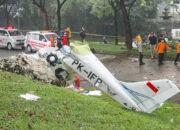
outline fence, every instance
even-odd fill
[[[86,33],[86,41],[101,42],[102,42],[104,37],[108,40],[106,41],[110,41],[108,42],[114,44],[115,38],[116,36],[103,35],[99,34]],[[72,32],[71,31],[72,37],[71,39],[76,40],[81,40],[80,37],[79,32]],[[124,42],[125,41],[125,37],[119,36],[118,37],[118,41],[120,42]],[[34,30],[21,30],[24,35],[28,32],[31,31],[36,31]]]

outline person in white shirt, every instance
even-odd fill
[[[143,61],[143,51],[144,53],[143,45],[145,41],[144,38],[139,44],[139,63],[140,65],[144,65],[145,63]]]

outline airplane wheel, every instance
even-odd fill
[[[58,59],[57,55],[51,53],[51,55],[50,53],[47,57],[47,61],[50,65],[55,66],[56,64],[54,63],[56,63]]]

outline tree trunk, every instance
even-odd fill
[[[9,26],[9,13],[7,7],[7,3],[6,5],[5,11],[6,13],[6,26]]]
[[[9,13],[7,11],[6,14],[7,12],[6,17],[6,26],[9,26]]]
[[[58,26],[58,31],[62,30],[61,29],[61,15],[60,11],[61,9],[59,0],[57,0],[57,12]]]
[[[118,36],[119,32],[118,25],[118,16],[117,18],[118,14],[117,10],[114,10],[114,17],[115,31],[115,45],[118,45]]]
[[[125,40],[127,48],[129,50],[133,49],[132,48],[132,35],[130,23],[128,15],[124,2],[124,0],[121,0],[120,3],[121,8],[123,16],[123,19],[125,28],[125,32],[126,42]]]
[[[49,22],[47,13],[44,9],[43,13],[45,18],[45,26],[46,30],[49,30]]]

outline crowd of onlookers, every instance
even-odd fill
[[[57,39],[57,47],[61,48],[62,45],[70,45],[70,40],[72,35],[71,34],[71,30],[69,26],[63,30],[61,30],[58,32],[59,36]],[[85,30],[86,29],[82,26],[81,30],[79,34],[82,42],[84,41],[86,36]],[[55,45],[55,41],[54,37],[51,38],[51,43],[54,43],[53,45]]]
[[[139,33],[136,37],[136,43],[138,44],[139,52],[139,63],[140,65],[144,65],[143,58],[144,47],[143,47],[146,40],[148,40],[150,47],[151,57],[153,60],[156,56],[158,59],[158,64],[161,65],[163,64],[164,55],[166,54],[167,50],[171,50],[171,46],[170,48],[167,43],[168,43],[168,38],[166,34],[162,34],[158,39],[156,34],[154,33],[150,33],[146,39],[142,39],[140,34]],[[68,27],[63,31],[59,31],[60,39],[57,45],[59,47],[63,45],[70,45],[71,32],[70,27]],[[177,62],[179,58],[180,54],[180,39],[177,45],[177,54],[175,60],[174,59],[174,64],[177,65]],[[82,27],[80,32],[79,34],[82,42],[84,41],[86,37],[85,29],[86,28]],[[107,44],[108,42],[106,38],[107,37],[103,37],[102,45],[103,44]]]
[[[156,57],[156,56],[158,52],[158,64],[161,65],[163,64],[163,60],[164,56],[167,51],[168,50],[166,49],[171,50],[171,46],[170,48],[167,43],[168,43],[168,38],[166,34],[162,34],[159,38],[160,39],[157,39],[157,35],[154,33],[150,33],[148,36],[148,38],[146,40],[148,40],[150,45],[151,57],[152,59]],[[144,53],[143,45],[145,42],[145,39],[142,39],[140,34],[139,33],[136,37],[136,43],[138,44],[139,50],[139,63],[140,65],[144,65],[145,63],[143,61],[143,51]],[[174,61],[174,64],[177,65],[177,62],[179,58],[180,54],[180,41],[179,39],[177,46],[177,55]]]

